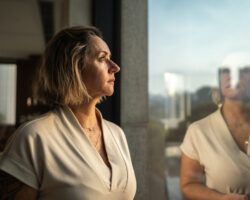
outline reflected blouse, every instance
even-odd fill
[[[180,147],[183,153],[190,158],[198,161],[204,167],[206,179],[206,185],[211,188],[223,193],[233,193],[246,194],[250,193],[250,147],[248,147],[248,152],[247,154],[240,150],[240,149],[233,138],[224,120],[220,110],[217,110],[216,112],[203,119],[191,124]]]

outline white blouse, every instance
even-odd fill
[[[40,199],[53,200],[57,199],[92,200],[133,200],[136,190],[136,181],[132,164],[126,139],[122,129],[113,123],[102,119],[101,121],[105,146],[111,169],[105,164],[102,158],[84,133],[84,131],[71,110],[67,107],[63,107],[49,112],[35,120],[27,123],[20,127],[13,136],[3,152],[0,162],[0,169],[10,174],[26,184],[38,190],[40,195]]]
[[[217,110],[216,112],[203,119],[196,122],[190,125],[187,132],[181,147],[180,147],[183,153],[192,159],[197,160],[203,167],[204,165],[206,180],[206,185],[211,188],[223,193],[235,193],[246,194],[250,193],[250,152],[248,146],[248,153],[242,152],[233,138],[223,118],[220,110]],[[250,144],[250,138],[249,140],[249,146]]]

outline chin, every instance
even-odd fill
[[[114,92],[114,91],[108,93],[104,96],[112,96]]]
[[[112,96],[114,92],[114,88],[113,87],[111,88],[106,89],[105,93],[104,91],[104,96]]]

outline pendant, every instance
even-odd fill
[[[89,131],[95,131],[95,130],[94,126],[93,128],[85,128]]]
[[[96,130],[96,128],[94,127],[81,127],[84,129],[90,132],[92,132]]]

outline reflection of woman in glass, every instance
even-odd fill
[[[181,174],[181,180],[180,184],[182,192],[188,199],[195,200],[245,200],[250,199],[250,137],[250,67],[244,67],[239,72],[239,80],[234,87],[231,83],[231,75],[229,69],[221,69],[219,74],[220,80],[220,87],[222,99],[222,106],[214,113],[205,118],[190,125],[184,140],[181,146],[182,153]]]
[[[108,46],[103,40],[98,30],[93,27],[72,27],[60,31],[49,43],[45,51],[43,63],[39,75],[38,93],[40,98],[54,107],[51,111],[19,128],[12,139],[6,147],[0,161],[1,176],[0,187],[0,199],[23,199],[84,200],[117,200],[121,199],[132,200],[135,194],[136,186],[136,181],[125,136],[121,128],[103,118],[96,106],[104,96],[110,96],[114,93],[115,75],[121,68],[111,60],[111,53]]]

